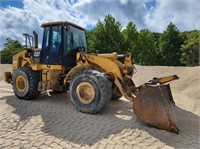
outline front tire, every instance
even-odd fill
[[[84,70],[86,71],[82,71],[76,74],[71,81],[70,86],[70,96],[73,103],[78,110],[85,113],[94,114],[98,112],[102,109],[110,102],[111,96],[111,86],[109,82],[104,75],[99,72],[95,70]]]
[[[29,67],[21,67],[17,69],[16,69],[13,75],[13,79],[12,77],[13,83],[13,89],[15,94],[19,99],[30,100],[31,100],[39,96],[40,94],[40,92],[38,90],[39,77],[39,73],[38,71],[34,71]]]

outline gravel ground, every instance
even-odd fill
[[[172,148],[188,148],[200,149],[200,126],[199,128],[200,121],[199,117],[200,113],[199,108],[199,78],[198,76],[200,67],[189,68],[145,67],[137,66],[138,72],[140,72],[134,77],[136,84],[143,83],[143,80],[147,81],[149,76],[150,77],[157,74],[176,73],[182,78],[172,84],[172,90],[176,104],[177,105],[174,110],[178,128],[180,129],[180,134],[178,135],[162,130],[156,129],[145,124],[139,121],[134,114],[132,108],[132,103],[123,98],[117,101],[112,101],[104,110],[97,114],[93,115],[81,113],[75,109],[70,100],[69,93],[55,94],[49,96],[45,93],[41,94],[36,100],[30,101],[25,101],[17,99],[13,93],[11,85],[4,83],[1,79],[0,84],[0,148],[4,149],[11,148],[32,149],[37,148],[46,149],[50,148],[54,149],[65,148],[106,148],[110,149],[114,148],[125,149],[131,148],[135,149],[140,148],[163,148],[167,149]],[[3,66],[1,66],[1,72],[2,71]]]

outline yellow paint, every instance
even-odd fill
[[[68,72],[64,81],[64,85],[65,84],[69,81],[70,81],[70,78],[71,80],[73,76],[77,73],[84,70],[91,70],[92,69],[89,65],[85,64],[82,64],[78,65],[74,67]]]
[[[124,62],[125,66],[132,66],[133,65],[132,62],[131,53],[127,53],[126,55],[125,53],[125,61]]]
[[[117,53],[115,51],[114,53],[102,54],[98,54],[97,56],[109,59],[115,60],[119,57],[117,57]]]
[[[11,77],[11,72],[4,72],[4,81],[9,83],[10,82],[9,78]]]
[[[24,92],[26,90],[27,86],[28,86],[27,81],[23,76],[19,75],[16,79],[16,87],[19,92]]]
[[[118,60],[118,56],[117,53],[103,54],[97,54],[99,55],[92,54],[88,54],[84,52],[78,52],[76,58],[77,62],[77,66],[73,68],[67,73],[64,82],[64,84],[69,83],[71,82],[69,82],[74,75],[78,72],[85,70],[96,70],[106,74],[108,73],[112,74],[115,78],[114,82],[117,86],[122,94],[122,95],[131,100],[129,96],[127,94],[127,90],[123,87],[125,86],[125,82],[124,78],[128,71],[127,70],[126,66],[132,67],[131,53],[124,54],[125,61],[123,63]],[[13,56],[12,73],[19,67],[22,67],[29,66],[34,70],[41,70],[41,81],[39,84],[39,89],[42,90],[53,89],[56,85],[58,82],[57,77],[61,74],[65,75],[64,72],[64,68],[60,65],[55,65],[39,64],[37,61],[36,63],[30,58],[25,56],[26,51],[23,51]],[[56,71],[57,72],[56,75],[53,80],[52,75],[52,71]],[[5,78],[10,74],[6,74],[4,80],[9,80]],[[92,99],[93,95],[92,94],[90,99]],[[83,93],[86,95],[85,91]],[[87,94],[88,97],[90,95],[88,94]],[[36,49],[39,50],[41,49]]]
[[[60,65],[54,65],[40,64],[32,64],[31,66],[33,70],[63,70],[63,67]]]
[[[120,70],[117,64],[114,62],[106,58],[93,55],[87,54],[84,55],[87,61],[92,62],[92,63],[97,65],[103,69],[108,73],[111,72],[114,74],[116,74],[116,76],[122,80],[123,80],[123,78],[121,74]]]
[[[93,102],[95,98],[95,90],[93,86],[88,82],[82,82],[77,86],[76,91],[76,93],[78,97],[78,98],[80,101],[81,102],[84,104],[89,104]]]
[[[159,81],[158,82],[162,84],[167,83],[174,80],[179,79],[176,75],[170,75],[172,76],[168,76],[160,78],[159,77]]]

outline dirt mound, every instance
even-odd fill
[[[194,112],[198,112],[196,106],[200,104],[198,99],[200,99],[200,91],[199,93],[200,85],[199,77],[200,71],[200,67],[170,67],[164,66],[166,67],[160,66],[150,66],[152,67],[146,66],[140,66],[136,65],[137,72],[134,76],[133,79],[136,84],[136,85],[140,85],[150,80],[154,77],[161,77],[174,74],[178,75],[180,79],[175,81],[171,83],[172,93],[174,97],[175,102],[179,105],[184,108],[188,108]]]
[[[11,65],[9,64],[0,64],[0,80],[1,82],[4,78],[4,72],[9,71],[11,71]]]

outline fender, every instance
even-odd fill
[[[70,81],[76,73],[77,73],[84,70],[90,70],[91,68],[89,65],[85,64],[82,64],[78,65],[70,70],[67,74],[64,80],[64,84],[66,84],[70,82]]]

